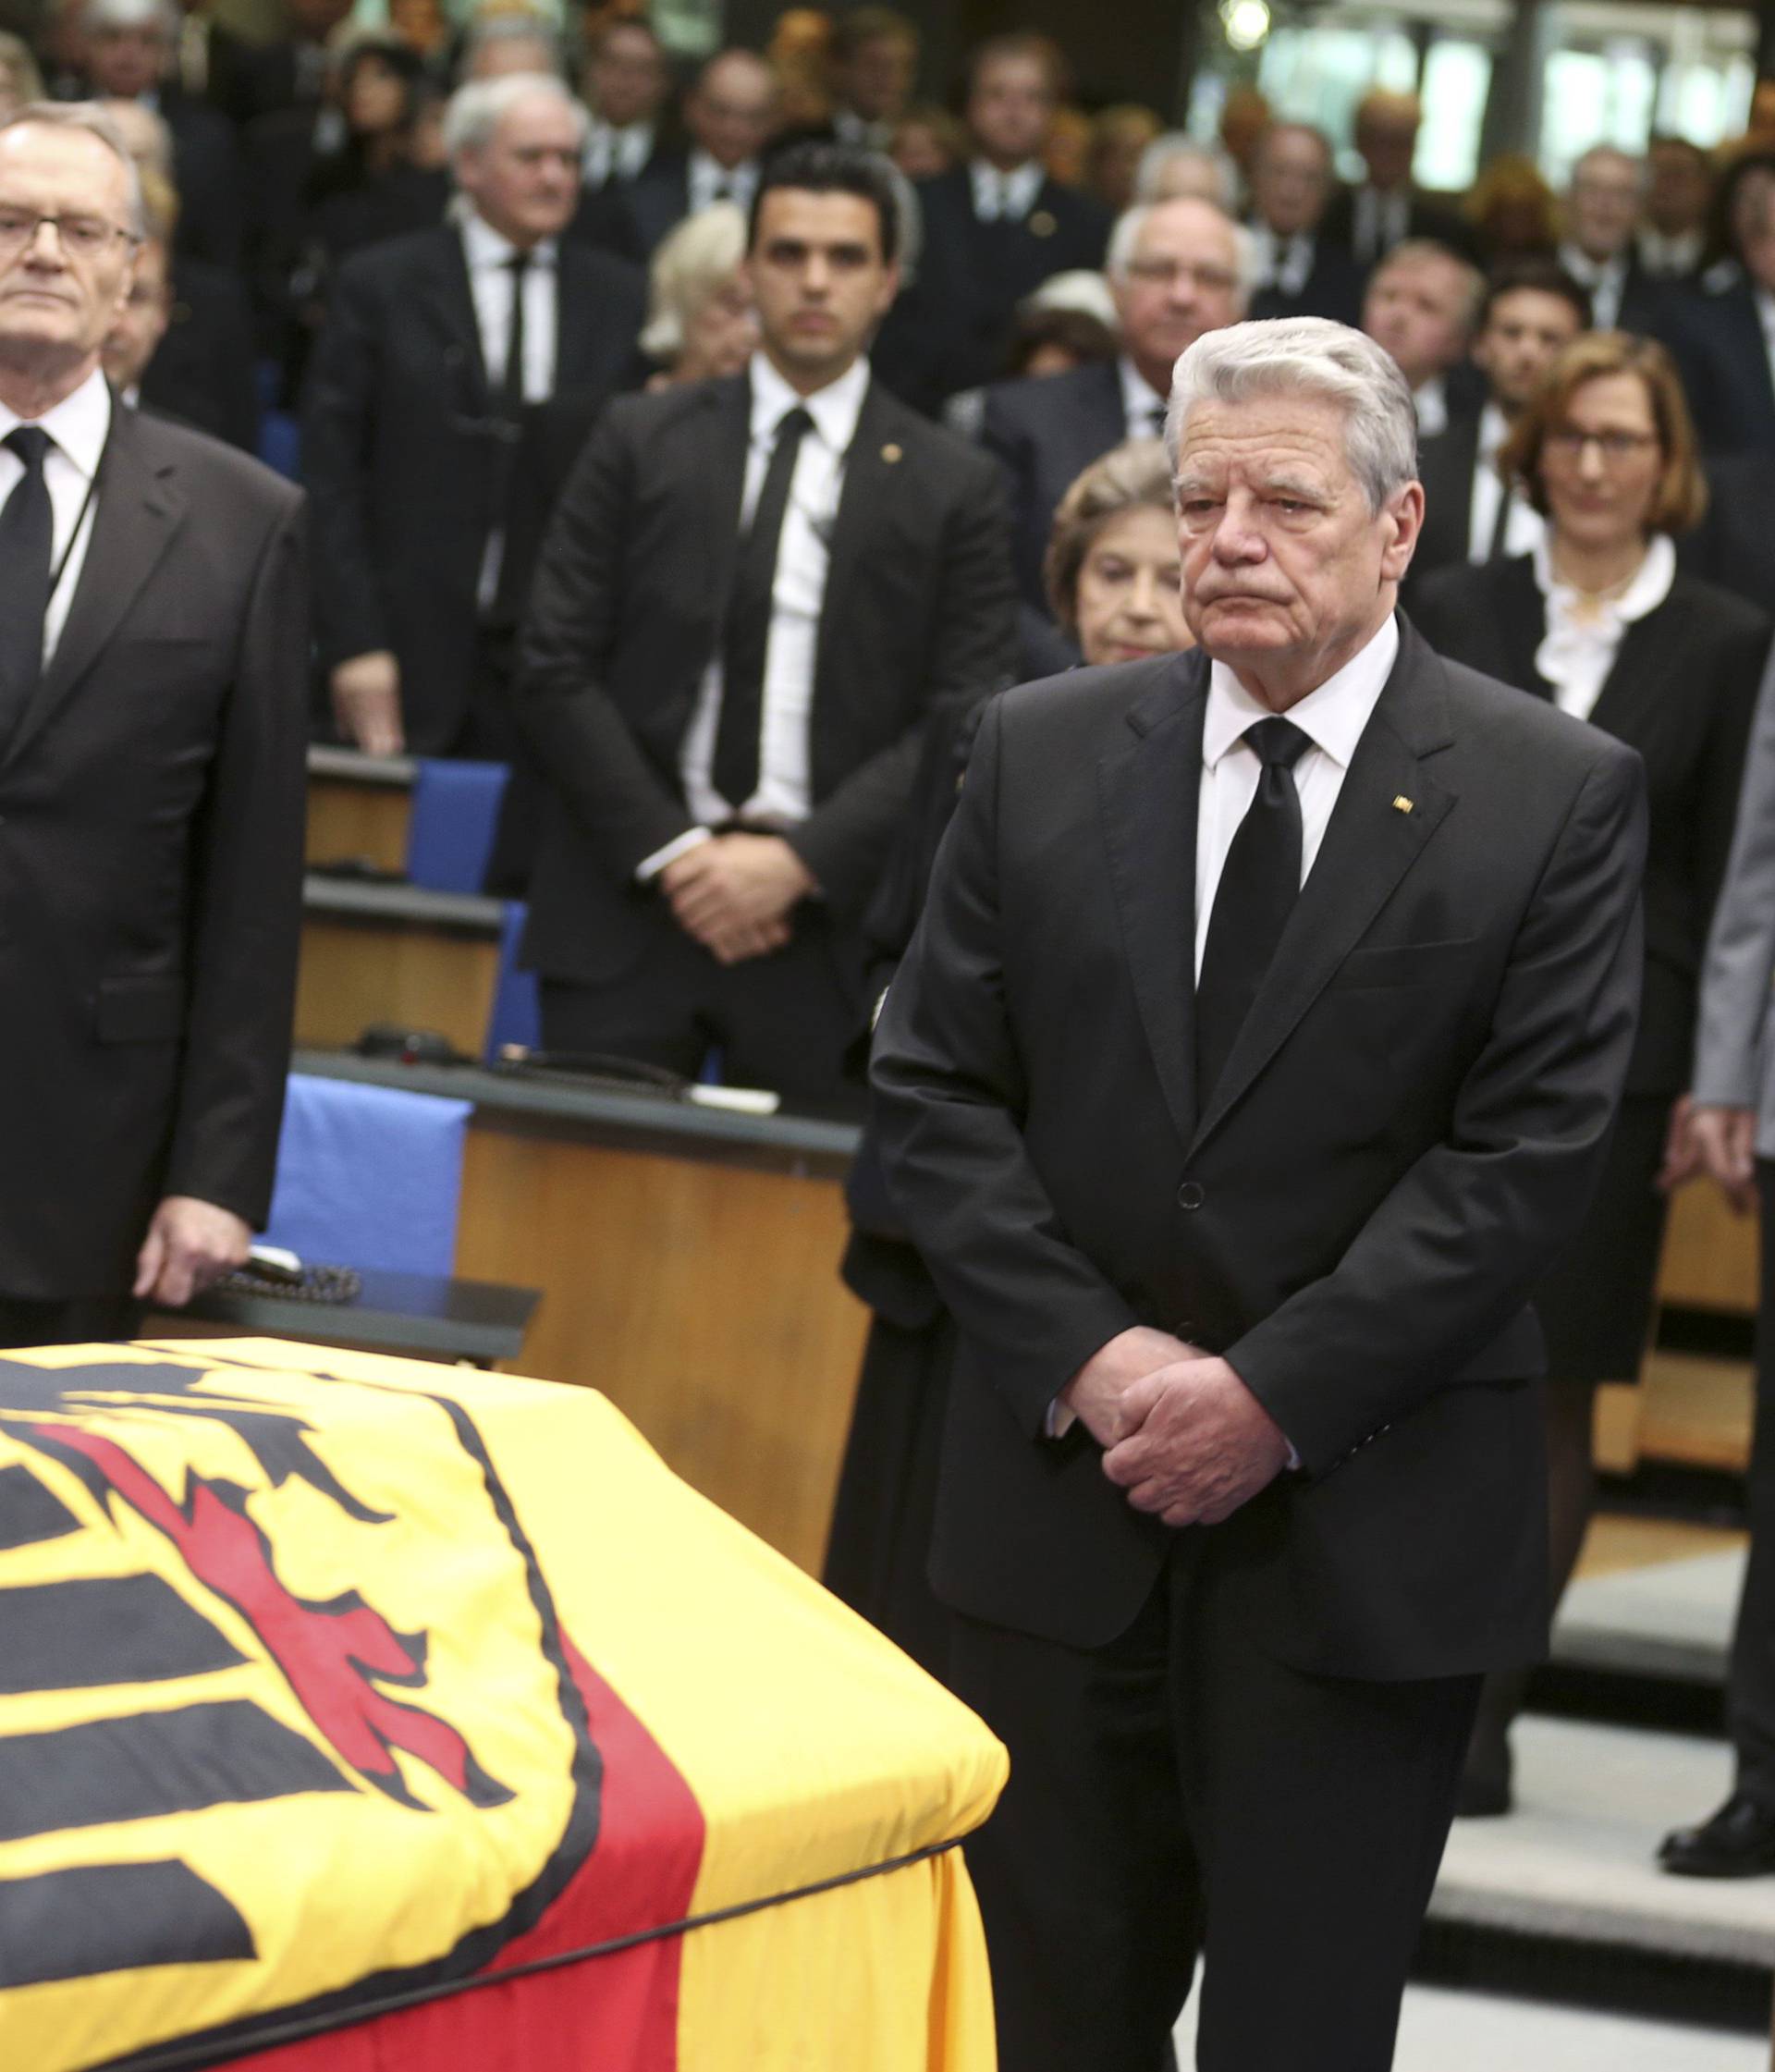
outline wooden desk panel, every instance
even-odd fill
[[[1659,1298],[1662,1303],[1755,1315],[1758,1299],[1758,1244],[1757,1218],[1734,1216],[1713,1183],[1699,1180],[1680,1191],[1672,1202],[1660,1269]]]
[[[822,1563],[868,1317],[837,1278],[848,1224],[836,1180],[507,1132],[482,1114],[468,1136],[457,1273],[541,1288],[545,1296],[527,1340],[522,1370],[543,1378],[597,1386],[623,1409],[679,1475],[811,1573]]]
[[[304,860],[310,864],[327,864],[353,858],[365,858],[383,870],[400,871],[405,865],[411,803],[410,789],[374,785],[311,774],[308,786]]]
[[[445,933],[341,921],[311,913],[303,919],[294,1036],[299,1047],[333,1049],[352,1044],[366,1025],[382,1021],[440,1031],[469,1056],[478,1056],[484,1040],[498,973],[498,942]]]

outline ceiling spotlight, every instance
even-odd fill
[[[1244,53],[1259,48],[1268,35],[1271,24],[1271,11],[1267,0],[1220,0],[1218,10],[1227,42],[1233,50]]]

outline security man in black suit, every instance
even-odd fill
[[[511,759],[515,745],[504,689],[544,514],[535,508],[535,447],[559,442],[564,413],[582,436],[605,398],[630,378],[643,312],[642,280],[624,263],[559,238],[577,203],[584,113],[556,78],[517,74],[459,89],[446,117],[461,212],[458,222],[386,242],[342,266],[309,373],[304,418],[304,476],[314,504],[316,629],[340,732],[366,751]]]
[[[1051,179],[1042,164],[1060,92],[1052,46],[1043,37],[1017,34],[992,38],[980,47],[970,65],[966,117],[975,153],[968,164],[915,185],[924,239],[916,278],[885,325],[875,358],[881,377],[906,401],[930,411],[955,392],[989,382],[998,374],[1017,303],[1052,275],[1076,269],[1096,270],[1104,260],[1112,218],[1099,202]]]
[[[532,888],[527,957],[542,975],[544,1036],[550,1048],[621,1053],[693,1075],[712,1042],[722,1047],[728,1079],[806,1097],[842,1097],[841,1058],[861,1014],[859,922],[910,796],[925,713],[937,697],[1006,680],[1011,661],[1012,591],[998,474],[991,460],[906,410],[873,379],[864,349],[896,288],[894,191],[879,161],[849,146],[803,145],[769,163],[753,209],[750,264],[764,342],[746,374],[621,400],[610,409],[557,505],[525,628],[515,704],[550,791]]]
[[[1545,1644],[1545,1511],[1531,1283],[1579,1220],[1604,1156],[1634,1033],[1645,808],[1639,760],[1622,745],[1432,652],[1393,608],[1422,518],[1412,397],[1374,342],[1320,320],[1291,318],[1209,333],[1179,362],[1177,491],[1191,654],[1024,685],[989,707],[921,924],[878,1021],[871,1077],[888,1187],[960,1328],[930,1573],[959,1621],[950,1681],[1009,1744],[1012,1781],[969,1854],[993,1960],[1001,2062],[1022,2072],[1158,2066],[1199,1952],[1206,1961],[1197,2063],[1207,2072],[1385,2072],[1404,1982],[1447,1833],[1481,1672]],[[1145,1818],[1155,1777],[1179,1776],[1197,1875],[1181,1880]]]
[[[0,985],[7,1003],[0,1046],[0,1343],[16,1345],[131,1334],[141,1303],[176,1304],[246,1254],[251,1228],[267,1215],[289,1045],[300,909],[307,631],[300,492],[210,438],[119,408],[104,384],[100,349],[125,303],[141,219],[133,171],[116,130],[91,109],[27,106],[0,129]]]

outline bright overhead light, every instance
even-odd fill
[[[1271,24],[1271,11],[1267,0],[1220,0],[1219,12],[1228,43],[1236,51],[1248,52],[1258,48],[1268,35]]]

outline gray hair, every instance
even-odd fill
[[[560,39],[549,22],[539,15],[524,12],[486,17],[477,20],[468,33],[459,61],[458,75],[467,81],[472,79],[475,62],[484,51],[504,44],[532,44],[547,53],[552,73],[565,79],[567,67]]]
[[[588,119],[585,109],[557,76],[543,73],[514,73],[488,80],[473,81],[458,89],[447,104],[443,119],[443,140],[447,157],[453,163],[465,153],[484,149],[505,118],[520,104],[532,98],[551,98],[575,114],[582,141]]]
[[[132,239],[140,241],[146,236],[148,227],[139,172],[117,124],[95,104],[40,101],[26,104],[0,120],[0,133],[27,124],[82,130],[94,136],[118,157],[126,174],[128,228]]]
[[[668,362],[683,349],[687,331],[706,301],[739,267],[747,251],[747,221],[744,212],[732,202],[717,202],[682,220],[667,234],[655,252],[649,270],[650,303],[648,320],[639,337],[640,349],[650,359]]]
[[[1241,309],[1244,307],[1255,287],[1257,265],[1255,244],[1248,229],[1206,196],[1180,195],[1155,202],[1137,202],[1122,213],[1112,227],[1104,269],[1110,281],[1125,280],[1143,230],[1157,210],[1180,201],[1195,201],[1223,219],[1232,246],[1234,269],[1237,276]]]
[[[1293,317],[1250,322],[1204,334],[1177,361],[1166,425],[1166,448],[1175,475],[1188,412],[1201,400],[1237,404],[1256,396],[1291,393],[1332,402],[1343,411],[1346,459],[1372,512],[1377,514],[1391,496],[1416,477],[1416,413],[1410,387],[1390,355],[1360,331],[1323,318]]]
[[[155,26],[170,40],[177,38],[181,21],[174,0],[86,0],[81,11],[81,25],[87,31]]]
[[[1137,202],[1153,202],[1175,197],[1178,193],[1197,193],[1230,213],[1237,200],[1238,176],[1230,157],[1218,148],[1205,144],[1179,129],[1163,132],[1145,147],[1137,165],[1133,192]],[[1170,167],[1180,164],[1187,167],[1186,183],[1173,188],[1166,178]]]

